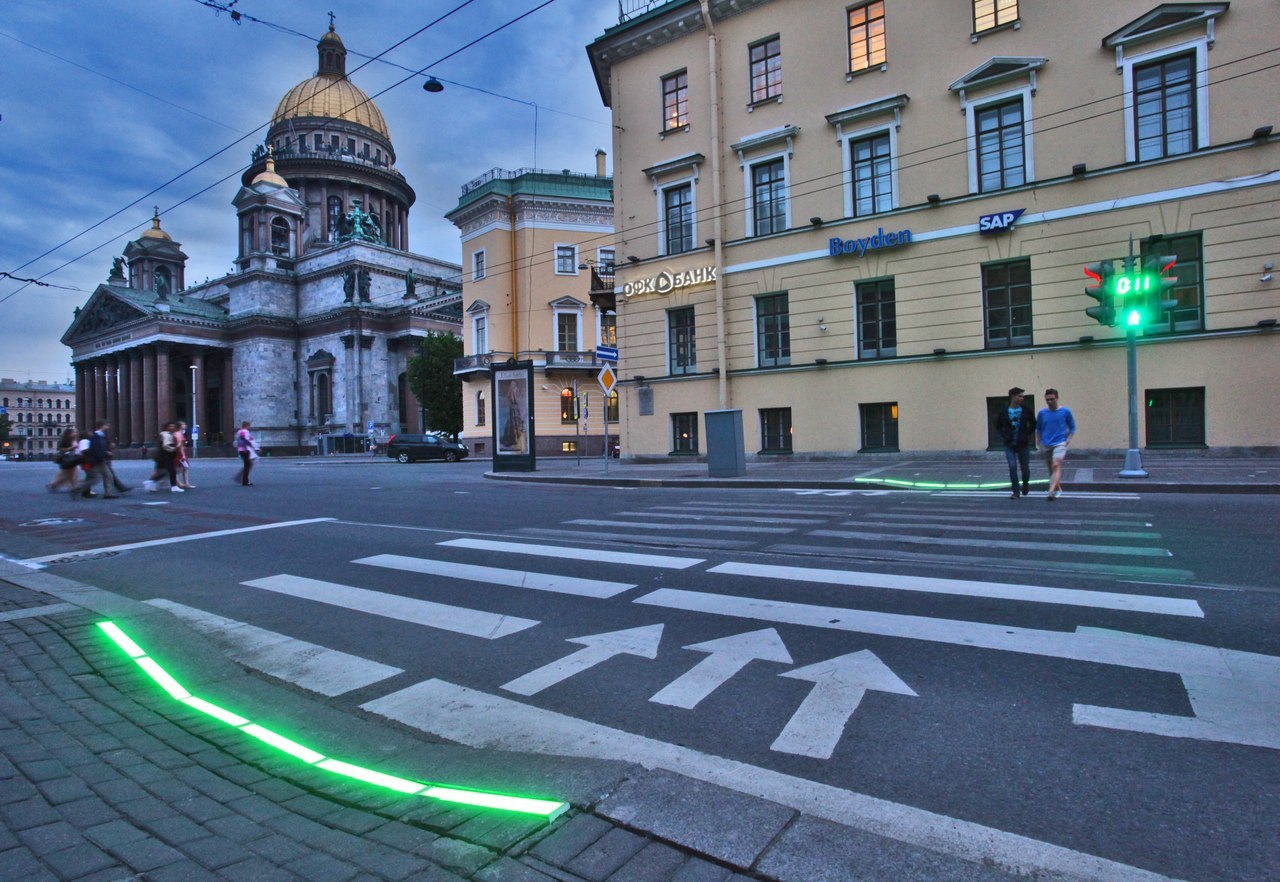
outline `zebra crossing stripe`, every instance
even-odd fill
[[[685,569],[705,562],[705,559],[642,554],[560,546],[535,545],[479,539],[463,538],[437,543],[443,546],[573,560],[601,561],[602,557],[607,558],[607,562],[637,566],[672,569]]]
[[[654,530],[669,530],[686,531],[693,528],[687,524],[648,523],[594,519],[574,519],[563,523],[574,525],[607,527],[631,530],[637,529]],[[696,530],[744,533],[786,534],[794,532],[793,528],[697,524]]]
[[[1085,536],[1103,538],[1146,539],[1160,539],[1162,534],[1148,531],[1104,530],[1081,529],[1069,527],[1059,528],[1048,522],[1041,526],[1022,523],[1013,529],[1007,526],[979,526],[958,522],[926,522],[894,524],[898,529],[911,530],[933,530],[940,529],[964,532],[994,533],[1008,535],[1012,533],[1020,534]],[[841,521],[840,526],[867,527],[883,527],[888,526],[882,521],[855,521]]]
[[[1040,542],[978,538],[968,539],[941,537],[920,537],[889,533],[850,531],[818,530],[811,531],[810,535],[830,538],[931,545],[995,548],[1080,554],[1103,554],[1146,557],[1171,557],[1172,553],[1165,549],[1159,548],[1095,545],[1059,542]]]
[[[477,582],[601,599],[613,597],[636,587],[632,584],[585,579],[551,574],[514,570],[389,554],[382,554],[354,560],[353,563],[375,566],[416,573]]]
[[[808,518],[791,516],[775,517],[721,514],[710,512],[682,512],[678,513],[649,511],[642,512],[621,511],[613,512],[614,516],[678,519],[701,522],[706,520],[775,524],[815,524],[824,523],[828,518]]]
[[[898,575],[890,574],[729,562],[708,569],[710,573],[778,579],[816,583],[1013,600],[1201,618],[1205,615],[1197,601],[1176,598],[978,581]]]
[[[537,625],[539,621],[438,603],[286,574],[282,574],[243,582],[247,586],[314,601],[391,619],[485,639],[497,639]]]

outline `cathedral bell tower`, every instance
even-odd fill
[[[180,243],[176,242],[162,229],[157,207],[152,220],[153,227],[145,231],[139,238],[128,243],[124,251],[124,256],[129,268],[129,287],[139,290],[152,291],[162,300],[175,295],[185,288],[185,264],[188,256],[181,251]]]
[[[301,239],[306,206],[284,178],[277,173],[272,152],[268,149],[265,169],[238,192],[233,202],[237,210],[240,231],[237,264],[242,271],[251,268],[291,268],[301,251]]]

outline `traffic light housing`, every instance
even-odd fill
[[[1084,271],[1095,283],[1085,287],[1085,294],[1098,301],[1098,305],[1086,308],[1086,314],[1102,325],[1116,326],[1116,298],[1114,288],[1115,270],[1114,263],[1108,259],[1084,266]]]

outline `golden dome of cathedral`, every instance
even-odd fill
[[[364,126],[375,131],[390,143],[390,135],[382,114],[365,92],[350,82],[345,76],[345,47],[331,25],[329,32],[322,37],[318,45],[321,53],[321,67],[317,74],[290,89],[280,101],[273,115],[272,127],[288,119],[309,118],[339,119]]]

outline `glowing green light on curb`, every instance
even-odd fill
[[[568,804],[556,801],[420,783],[330,758],[233,712],[191,694],[119,628],[113,622],[100,622],[97,626],[169,695],[191,709],[201,712],[233,727],[265,744],[327,772],[405,794],[422,796],[449,802],[542,816],[549,822],[568,809]]]

